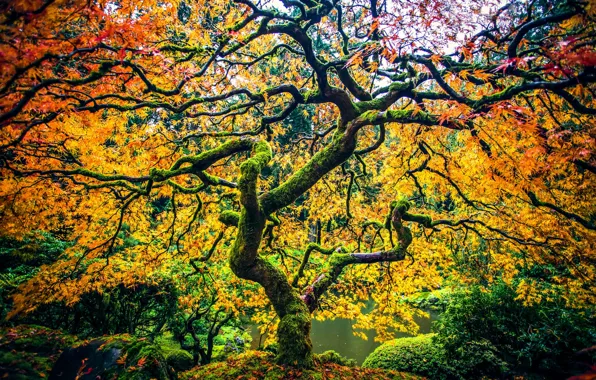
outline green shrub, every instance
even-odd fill
[[[188,352],[184,350],[175,350],[170,352],[166,355],[166,359],[167,363],[177,371],[184,371],[188,370],[193,367],[194,361],[192,355]]]
[[[275,354],[277,354],[279,350],[279,346],[277,342],[275,342],[270,344],[269,344],[263,348],[263,351]]]
[[[445,348],[447,355],[455,360],[469,359],[477,351],[470,347],[469,342],[485,342],[494,348],[495,362],[504,361],[513,372],[519,374],[540,374],[547,377],[553,376],[563,378],[567,377],[576,370],[570,365],[578,361],[574,353],[584,348],[593,346],[596,339],[596,320],[590,310],[572,309],[567,307],[555,297],[535,305],[524,305],[522,301],[516,299],[517,295],[514,289],[503,283],[498,283],[486,289],[476,286],[455,293],[451,302],[435,326],[437,333],[435,340]],[[494,375],[495,368],[483,369],[481,364],[477,364],[478,373]]]
[[[404,301],[411,305],[421,309],[428,310],[436,310],[443,311],[449,303],[451,291],[447,289],[441,289],[436,291],[428,292],[422,292],[410,297],[406,298]]]
[[[442,348],[445,359],[449,362],[454,374],[458,377],[465,379],[495,378],[507,372],[508,368],[507,363],[500,358],[498,351],[490,341],[471,341],[467,342],[461,346],[454,352],[447,351],[443,345],[439,341],[437,335],[433,339],[433,343]]]
[[[401,371],[428,377],[434,379],[443,379],[452,377],[454,372],[445,359],[444,351],[441,346],[434,344],[432,340],[433,333],[410,338],[401,338],[387,342],[379,347],[367,357],[362,366],[366,368],[377,368]]]
[[[469,342],[461,347],[457,357],[450,355],[440,343],[436,341],[436,334],[428,334],[410,338],[401,338],[383,344],[366,358],[362,367],[388,369],[406,372],[435,379],[465,379],[480,378],[486,375],[497,375],[502,372],[504,364],[495,354],[495,348],[488,342]]]

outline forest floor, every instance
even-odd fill
[[[260,351],[250,351],[237,355],[231,356],[225,361],[217,362],[202,366],[195,367],[188,371],[172,374],[171,379],[192,380],[196,379],[215,380],[251,380],[272,379],[305,380],[346,379],[352,380],[365,379],[423,379],[414,375],[392,371],[369,369],[339,365],[335,363],[321,363],[319,359],[314,369],[310,370],[301,370],[273,364],[273,354]],[[18,326],[16,327],[0,327],[0,378],[17,379],[25,380],[50,378],[51,369],[64,349],[86,343],[73,336],[39,326]],[[132,373],[126,373],[128,369],[123,369],[122,375],[128,378]],[[137,367],[136,374],[144,378]],[[84,372],[80,379],[87,378]]]
[[[381,380],[398,379],[423,379],[421,377],[401,372],[345,366],[333,363],[317,363],[314,369],[310,370],[293,369],[272,363],[273,355],[269,353],[260,351],[250,351],[230,358],[223,362],[217,362],[195,368],[180,374],[179,378],[185,380],[217,380],[221,379],[248,380],[274,379],[303,380],[348,379],[377,379]]]

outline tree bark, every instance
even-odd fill
[[[230,268],[238,277],[259,283],[263,288],[280,320],[278,330],[279,353],[277,359],[278,363],[308,368],[313,366],[312,345],[310,338],[311,316],[308,308],[298,293],[290,284],[286,275],[266,259],[259,255],[259,248],[266,223],[266,215],[257,197],[256,185],[259,174],[271,158],[271,150],[266,142],[257,142],[253,149],[253,156],[242,164],[239,186],[241,193],[240,201],[242,206],[238,222],[238,229],[237,236],[230,254]]]

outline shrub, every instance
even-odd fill
[[[504,364],[495,354],[496,349],[488,342],[469,342],[461,347],[457,356],[453,355],[446,351],[442,344],[437,341],[434,333],[411,338],[401,338],[386,343],[379,347],[367,357],[362,367],[388,369],[406,372],[435,379],[465,379],[480,378],[488,374],[493,375],[500,373]]]
[[[390,341],[382,345],[367,357],[362,366],[366,368],[378,368],[408,372],[434,379],[444,379],[452,377],[454,372],[445,359],[444,351],[441,346],[433,343],[432,338],[434,334],[427,334],[409,338],[402,338]]]
[[[279,350],[279,346],[277,342],[276,342],[269,344],[263,348],[263,351],[271,353],[276,355],[277,354]]]
[[[547,377],[555,376],[563,378],[574,372],[575,353],[584,348],[592,346],[596,340],[596,320],[588,310],[574,309],[567,307],[555,297],[535,305],[525,305],[518,298],[514,289],[503,283],[498,283],[485,290],[477,286],[454,294],[451,302],[435,326],[437,333],[435,340],[444,347],[448,356],[457,360],[470,359],[476,351],[469,346],[469,342],[485,342],[494,348],[493,352],[499,367],[498,361],[505,361],[514,372],[525,374],[530,373],[543,375]],[[490,374],[495,368],[482,369],[482,364],[477,364],[477,372]]]

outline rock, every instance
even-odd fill
[[[76,338],[58,331],[35,325],[21,325],[12,327],[0,327],[0,379],[38,380],[48,376],[60,355],[65,348],[75,346],[78,342]]]
[[[49,378],[51,380],[66,380],[127,379],[151,379],[168,380],[172,377],[167,363],[160,348],[145,340],[121,336],[114,338],[98,339],[65,350],[54,365]]]
[[[184,350],[175,350],[167,354],[166,359],[167,363],[177,371],[185,371],[191,369],[194,365],[194,360],[192,355],[188,352]]]
[[[120,357],[121,349],[114,347],[103,350],[100,348],[105,344],[104,340],[98,339],[92,341],[87,344],[71,348],[64,350],[55,364],[50,375],[50,380],[73,379],[95,379],[112,368],[117,366],[117,359]]]

